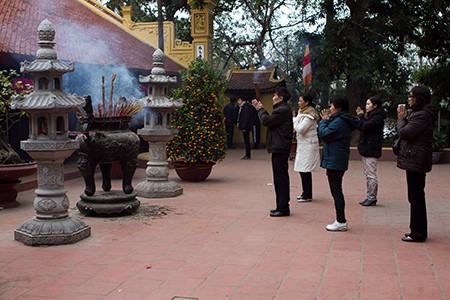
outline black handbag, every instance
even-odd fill
[[[398,155],[400,151],[400,139],[398,138],[394,140],[392,144],[392,149],[394,153],[394,155]]]

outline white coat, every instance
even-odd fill
[[[296,131],[297,147],[295,160],[294,165],[294,170],[297,172],[307,172],[318,171],[320,168],[320,162],[319,141],[317,133],[317,122],[311,114],[304,114],[300,113],[295,117],[293,119],[294,130]]]

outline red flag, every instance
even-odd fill
[[[310,53],[309,44],[307,44],[305,48],[305,51],[303,63],[303,83],[305,87],[305,90],[308,91],[311,89],[312,81],[312,71],[311,64]]]

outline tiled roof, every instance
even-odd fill
[[[261,91],[264,92],[272,91],[284,83],[284,78],[276,78],[275,73],[276,69],[274,68],[264,70],[229,70],[227,78],[227,91],[251,90],[255,90],[255,83],[259,83]]]
[[[56,33],[55,43],[58,59],[84,63],[99,64],[119,64],[131,68],[152,70],[152,55],[155,49],[139,40],[93,12],[76,0],[0,0],[0,52],[24,55],[34,57],[38,48],[37,28],[42,21],[46,19],[53,23]],[[184,68],[166,57],[165,62],[165,67],[168,72],[176,72]]]
[[[16,101],[13,101],[12,107],[15,109],[28,110],[32,110],[46,108],[46,109],[55,108],[71,108],[78,107],[85,104],[85,100],[83,97],[64,93],[36,92],[31,94],[24,97],[18,97]]]

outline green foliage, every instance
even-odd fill
[[[437,128],[435,128],[433,132],[433,138],[432,151],[434,152],[438,152],[443,150],[447,145],[447,133],[444,131],[442,131]]]
[[[12,97],[16,95],[26,95],[32,91],[31,87],[26,87],[24,90],[21,82],[12,83],[15,78],[19,77],[18,73],[14,70],[0,70],[0,164],[9,164],[20,163],[20,157],[12,148],[8,143],[8,130],[26,113],[16,110],[11,110]]]
[[[207,162],[219,162],[226,156],[226,134],[224,126],[224,120],[221,108],[225,89],[225,85],[221,78],[221,74],[211,67],[209,63],[199,58],[189,64],[188,69],[182,72],[182,83],[180,87],[174,91],[174,98],[182,98],[184,105],[173,113],[171,117],[172,127],[178,130],[178,134],[168,143],[166,148],[168,157],[175,161],[183,161],[188,163]]]
[[[191,0],[191,3],[190,4],[193,9],[202,9],[204,5],[204,1],[202,0]]]
[[[441,65],[433,66],[426,66],[419,69],[413,74],[413,79],[419,83],[429,86],[432,90],[432,100],[434,105],[438,105],[442,101],[449,102],[450,98],[450,89],[448,88],[448,84],[450,81],[450,61]]]
[[[157,0],[109,0],[104,4],[110,9],[117,13],[121,11],[120,6],[132,6],[132,13],[131,17],[134,22],[157,22],[158,13],[157,12]],[[177,12],[189,12],[190,8],[187,3],[187,0],[176,1],[170,0],[161,0],[163,9],[162,13],[164,21],[174,21],[176,38],[186,41],[191,41],[190,32],[190,21],[185,18],[180,18],[175,16]],[[188,22],[189,26],[185,26]]]
[[[0,131],[6,133],[12,125],[14,123],[18,120],[18,118],[22,117],[25,113],[21,111],[13,111],[10,106],[12,101],[12,97],[16,95],[25,95],[31,93],[31,87],[23,88],[22,84],[20,81],[13,84],[13,80],[19,77],[19,74],[15,70],[11,69],[12,70],[0,70]]]

